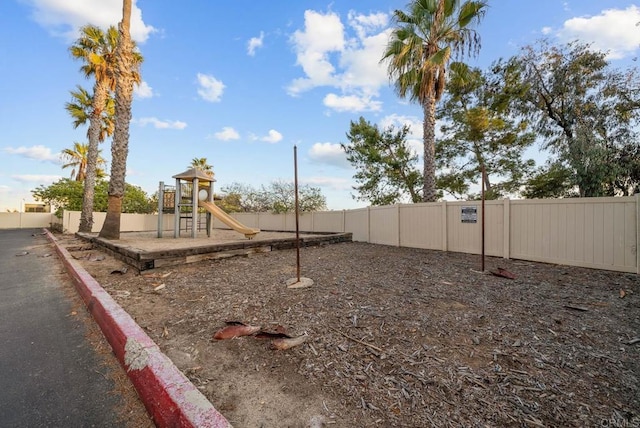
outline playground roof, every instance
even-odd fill
[[[201,182],[215,182],[214,175],[212,171],[210,176],[207,172],[197,168],[192,168],[179,174],[174,175],[172,178],[191,181],[196,178]]]

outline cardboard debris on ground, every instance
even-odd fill
[[[308,337],[307,335],[297,336],[299,337],[289,338],[281,338],[273,340],[270,345],[272,349],[281,350],[286,350],[300,345],[307,341]]]
[[[509,279],[516,279],[516,275],[509,271],[503,268],[499,267],[498,268],[492,271],[490,271],[493,275],[506,278]]]
[[[220,329],[213,335],[213,339],[217,340],[221,340],[232,339],[237,337],[248,336],[252,335],[260,331],[261,327],[257,326],[248,325],[241,322],[235,321],[228,321],[226,326]]]

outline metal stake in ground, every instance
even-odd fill
[[[286,281],[287,288],[307,288],[314,284],[312,279],[300,277],[300,249],[299,226],[299,208],[298,185],[297,158],[297,146],[294,145],[294,182],[295,204],[295,214],[296,236],[296,270],[297,276]]]
[[[485,192],[486,172],[484,164],[482,164],[481,171],[482,178],[481,193],[481,240],[481,271],[484,272],[485,270]]]

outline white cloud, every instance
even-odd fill
[[[324,101],[325,105],[338,111],[349,111],[353,112],[379,110],[382,103],[371,100],[378,96],[379,88],[388,83],[386,67],[379,62],[389,37],[388,15],[380,13],[365,15],[349,12],[346,27],[339,16],[332,12],[324,13],[309,10],[305,11],[305,24],[304,29],[296,31],[291,39],[297,58],[297,65],[301,66],[304,76],[294,79],[286,89],[291,96],[297,96],[306,91],[319,87],[328,87],[338,89],[341,93],[331,93],[325,96]]]
[[[264,33],[265,32],[261,31],[259,37],[253,37],[248,41],[247,46],[247,52],[249,56],[254,56],[257,49],[262,47],[263,45],[264,37]]]
[[[197,78],[199,88],[197,92],[204,100],[212,102],[220,102],[225,86],[221,81],[217,80],[214,76],[198,73]]]
[[[150,87],[146,81],[141,81],[140,84],[134,85],[134,95],[140,99],[149,98],[153,97],[154,95],[152,87]]]
[[[351,180],[339,177],[318,176],[320,177],[311,177],[305,178],[301,180],[306,184],[327,188],[334,190],[343,191],[348,190],[352,190],[352,184]]]
[[[224,127],[221,131],[214,133],[214,138],[224,141],[235,140],[239,139],[240,137],[239,133],[233,128],[231,127]]]
[[[46,147],[42,145],[35,145],[37,146],[27,147],[22,146],[17,148],[9,147],[8,146],[2,150],[10,154],[19,155],[26,158],[36,160],[45,161],[49,161],[55,163],[60,163],[60,153],[52,153],[50,148]]]
[[[288,89],[290,94],[295,95],[317,86],[334,85],[338,82],[334,76],[335,69],[329,58],[330,53],[344,50],[345,42],[344,27],[338,15],[330,12],[325,15],[312,10],[306,10],[304,14],[305,20],[305,27],[303,31],[296,30],[290,40],[294,45],[297,57],[297,65],[301,66],[306,76],[294,80]]]
[[[327,143],[314,143],[308,153],[309,159],[314,162],[336,166],[342,168],[350,169],[351,166],[346,157],[346,154],[340,144],[325,142]]]
[[[26,174],[20,175],[11,175],[11,178],[19,182],[26,183],[49,184],[53,183],[61,179],[62,177],[58,175],[48,175]]]
[[[128,177],[138,176],[139,177],[145,176],[144,172],[138,170],[130,167],[131,166],[127,166],[126,175]]]
[[[396,128],[400,128],[407,125],[410,129],[409,136],[415,138],[422,139],[423,133],[423,123],[421,119],[417,117],[413,116],[408,116],[396,114],[392,114],[382,118],[380,121],[380,127],[384,129],[390,126],[394,126]]]
[[[351,10],[348,15],[349,25],[355,29],[360,39],[366,38],[369,34],[376,33],[381,28],[388,26],[389,22],[389,16],[384,13],[377,13],[366,15],[359,14]]]
[[[33,9],[32,17],[39,24],[50,31],[53,35],[63,37],[69,41],[77,39],[80,27],[89,24],[96,25],[104,29],[112,25],[116,26],[122,20],[122,0],[25,0]],[[142,18],[142,12],[133,0],[131,23],[131,36],[137,43],[144,43],[153,32],[157,31],[153,26],[145,24]]]
[[[139,125],[144,127],[148,124],[152,125],[157,129],[176,129],[181,130],[187,127],[187,123],[180,121],[163,121],[157,118],[153,117],[145,117],[135,120]]]
[[[625,9],[605,9],[599,15],[573,18],[564,22],[563,27],[555,33],[562,40],[567,41],[578,40],[588,43],[593,43],[593,48],[608,53],[609,59],[619,59],[631,56],[637,51],[640,44],[640,32],[636,24],[640,21],[640,7],[631,5]]]
[[[273,130],[269,130],[268,135],[261,138],[260,139],[269,143],[276,143],[282,140],[283,138],[282,134],[277,131],[272,129]]]
[[[374,111],[380,111],[382,106],[382,102],[372,100],[370,97],[354,95],[349,95],[341,96],[331,93],[326,95],[323,101],[324,105],[339,112],[351,112]]]
[[[348,50],[343,53],[340,61],[341,66],[345,69],[343,75],[341,76],[342,86],[349,88],[360,88],[367,93],[377,94],[379,87],[389,83],[386,65],[380,63],[381,57],[389,38],[390,29],[382,32],[360,39],[355,43],[353,48]]]

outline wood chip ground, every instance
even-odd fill
[[[640,279],[637,275],[494,258],[487,258],[487,274],[479,273],[480,256],[355,243],[301,249],[302,275],[314,281],[312,288],[288,289],[285,282],[296,274],[295,249],[140,272],[130,269],[123,274],[111,274],[122,265],[111,257],[95,257],[99,250],[86,248],[72,237],[61,237],[63,245],[80,248],[71,252],[123,307],[235,427],[429,427],[578,427],[591,426],[640,427]],[[309,335],[305,343],[285,351],[271,350],[268,340],[249,336],[216,342],[211,336],[228,321],[238,321],[271,329],[281,326],[293,335]],[[514,280],[488,274],[499,267],[516,275]]]

